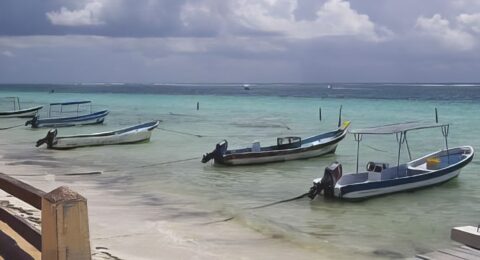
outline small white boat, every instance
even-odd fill
[[[448,181],[458,176],[462,168],[469,164],[472,160],[474,156],[474,149],[470,146],[464,146],[453,148],[448,148],[448,143],[447,139],[449,128],[449,124],[432,124],[416,122],[408,122],[410,123],[396,124],[372,128],[353,130],[352,131],[357,142],[357,169],[355,173],[343,174],[341,165],[337,161],[325,169],[324,176],[313,181],[313,186],[310,190],[309,195],[312,199],[323,192],[324,197],[334,197],[349,200],[363,199],[386,194],[426,187],[434,185]],[[388,163],[368,162],[366,166],[366,171],[358,172],[358,163],[359,145],[363,135],[368,134],[395,134],[398,142],[398,158],[396,166],[390,167]],[[411,130],[423,129],[440,127],[445,140],[446,148],[442,150],[431,153],[414,160],[411,159],[411,154],[406,135]],[[400,155],[402,144],[405,144],[409,155],[410,161],[404,164],[400,164]]]
[[[243,165],[258,164],[291,160],[311,158],[335,152],[338,144],[345,136],[351,121],[344,121],[343,124],[333,131],[313,136],[302,140],[300,137],[283,137],[277,138],[277,145],[265,147],[261,147],[259,142],[254,142],[251,147],[241,149],[227,150],[228,144],[226,140],[217,144],[215,150],[203,156],[202,162],[205,163],[212,159],[216,164],[231,165]]]
[[[119,144],[126,144],[137,143],[147,141],[150,139],[153,128],[154,129],[159,125],[159,121],[154,121],[142,124],[141,124],[118,130],[91,134],[57,137],[57,129],[53,129],[49,130],[46,137],[37,141],[36,146],[38,147],[43,144],[47,144],[47,148],[52,149],[68,149],[87,146],[112,145]]]
[[[9,99],[13,100],[13,110],[5,111],[0,111],[0,118],[9,118],[13,117],[26,118],[30,118],[34,117],[43,106],[39,106],[23,109],[21,109],[19,97],[7,97],[4,99]]]

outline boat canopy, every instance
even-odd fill
[[[431,128],[440,128],[448,126],[449,124],[430,123],[428,122],[412,121],[414,122],[410,122],[391,124],[374,127],[359,129],[354,129],[349,131],[350,133],[355,134],[391,134],[404,133],[411,130],[415,130]]]
[[[20,110],[21,110],[19,97],[2,97],[7,100],[12,100],[13,102],[14,111],[16,111],[17,110],[17,106],[18,106],[18,110]]]
[[[92,101],[86,100],[82,100],[78,101],[63,102],[49,103],[50,107],[48,115],[49,117],[51,116],[52,108],[52,107],[56,106],[60,106],[60,111],[58,112],[62,113],[63,111],[63,106],[73,105],[77,105],[77,109],[76,111],[78,116],[80,104],[81,105],[84,104],[89,104],[90,106],[90,113],[92,113]]]
[[[410,149],[407,138],[407,132],[412,130],[416,130],[432,128],[441,128],[445,141],[445,145],[448,157],[450,159],[448,152],[448,142],[447,138],[449,133],[449,124],[439,124],[438,121],[435,123],[424,122],[418,121],[410,121],[412,122],[399,123],[367,128],[361,129],[355,129],[348,131],[354,135],[354,138],[357,143],[357,150],[356,171],[358,174],[359,164],[359,160],[360,144],[363,135],[378,135],[395,134],[398,145],[397,168],[397,175],[400,163],[400,156],[402,144],[406,144],[407,152],[408,150],[409,159],[412,160],[412,157]]]
[[[91,101],[85,100],[83,101],[78,101],[64,102],[50,103],[50,106],[60,105],[64,106],[62,105],[77,105],[91,103]]]

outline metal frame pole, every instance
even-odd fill
[[[399,145],[398,148],[397,165],[397,169],[396,174],[398,178],[399,167],[401,151],[401,147],[403,140],[402,140],[404,137],[404,132],[400,132],[400,133],[397,133],[396,134],[397,141]],[[400,134],[400,138],[399,135],[399,134]]]
[[[362,135],[360,134],[354,134],[354,138],[356,142],[357,140],[357,148],[356,165],[356,173],[358,173],[359,165],[359,152],[360,142],[362,139]]]
[[[411,153],[408,142],[407,138],[407,134],[405,131],[404,136],[404,138],[406,145],[409,157],[410,162],[412,159]]]
[[[446,150],[447,154],[448,162],[449,164],[450,162],[448,143],[449,126],[449,125],[446,125],[441,127],[442,133],[443,137],[444,135],[445,141]]]

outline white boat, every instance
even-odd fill
[[[19,97],[5,97],[5,99],[9,99],[13,100],[13,110],[5,111],[0,111],[0,118],[9,118],[13,117],[26,118],[31,118],[37,115],[38,111],[44,107],[42,106],[37,106],[29,108],[23,109],[21,109]]]
[[[355,173],[343,174],[341,165],[337,161],[325,169],[324,176],[313,181],[313,186],[310,190],[309,195],[312,199],[323,192],[324,197],[334,197],[349,200],[363,199],[381,195],[426,187],[442,183],[450,180],[458,176],[462,168],[472,161],[474,154],[474,149],[470,146],[463,146],[452,148],[448,148],[448,143],[447,139],[449,130],[449,124],[433,124],[417,122],[408,122],[410,123],[395,124],[372,128],[353,130],[352,131],[357,142],[357,169]],[[388,163],[368,162],[366,166],[366,171],[358,172],[359,145],[363,135],[371,135],[387,134],[395,134],[398,142],[398,157],[396,166],[390,167]],[[407,138],[407,132],[427,128],[441,128],[445,141],[445,149],[431,153],[414,160],[411,159],[411,154]],[[402,144],[405,144],[409,155],[410,161],[404,164],[400,164],[400,155]]]
[[[36,146],[38,147],[43,144],[47,144],[47,148],[52,149],[68,149],[87,146],[112,145],[117,144],[126,144],[137,143],[147,141],[150,139],[153,128],[154,130],[159,124],[159,120],[146,123],[137,125],[114,131],[113,131],[82,135],[77,135],[57,137],[57,129],[52,129],[48,132],[46,137],[37,141]]]
[[[338,144],[345,136],[351,121],[345,121],[336,130],[306,138],[302,140],[300,137],[281,137],[277,138],[277,145],[265,147],[261,147],[259,142],[254,142],[251,147],[240,149],[228,150],[228,142],[225,140],[217,144],[215,150],[203,156],[202,162],[205,163],[212,159],[216,164],[231,165],[243,165],[258,164],[291,160],[311,158],[335,152]]]

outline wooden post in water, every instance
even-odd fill
[[[320,106],[319,109],[319,121],[322,121],[322,111]]]
[[[71,259],[91,259],[91,255],[89,237],[88,216],[87,203],[86,199],[79,194],[64,186],[62,186],[44,195],[42,199],[42,222],[41,226],[42,232],[42,259],[64,260]]]
[[[199,102],[197,102],[197,112],[199,109]]]

